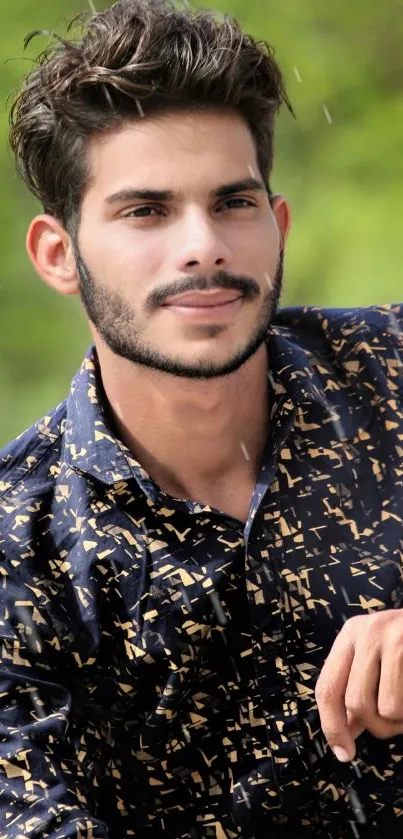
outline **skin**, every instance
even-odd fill
[[[267,353],[264,343],[229,376],[221,372],[235,360],[255,336],[258,321],[268,320],[267,301],[290,225],[290,212],[286,200],[279,195],[271,204],[258,169],[254,139],[242,118],[233,112],[178,113],[139,120],[92,140],[87,151],[90,181],[83,197],[77,246],[82,264],[102,291],[105,305],[102,318],[105,325],[117,294],[124,310],[119,329],[122,336],[137,332],[137,343],[173,364],[183,363],[190,375],[177,376],[134,362],[113,352],[94,322],[89,321],[100,363],[103,383],[118,432],[147,471],[166,492],[216,506],[246,521],[267,432]],[[217,278],[217,272],[225,272],[227,277],[241,277],[258,291],[218,328],[213,313],[208,324],[187,323],[162,306],[150,307],[150,298],[156,291],[165,298],[174,290],[200,289]],[[42,279],[62,294],[81,294],[74,242],[55,218],[43,214],[32,221],[27,238],[28,253]],[[111,203],[108,197],[126,189],[169,189],[180,194],[172,201],[123,200]],[[244,190],[225,200],[211,195],[221,185],[253,177],[261,183],[260,191]],[[193,378],[199,368],[209,370],[209,379]],[[119,317],[118,305],[111,321]],[[241,443],[249,454],[246,460]]]
[[[267,389],[267,353],[264,343],[253,344],[264,322],[269,323],[277,285],[281,282],[281,258],[290,226],[290,209],[282,195],[269,202],[267,192],[244,189],[225,200],[212,195],[219,186],[252,177],[261,182],[254,143],[249,128],[237,113],[212,111],[200,114],[184,112],[132,121],[122,128],[91,139],[86,153],[90,176],[83,198],[76,242],[53,216],[39,214],[31,223],[27,237],[28,254],[42,279],[59,293],[79,296],[84,304],[100,363],[103,384],[117,432],[161,488],[172,495],[210,504],[245,522],[268,430]],[[402,672],[403,626],[402,609],[348,620],[328,656],[317,684],[317,700],[323,732],[340,760],[350,760],[355,755],[355,740],[365,727],[377,737],[390,737],[403,730]],[[202,323],[183,319],[154,301],[165,302],[170,295],[184,291],[229,287],[250,290],[239,307],[223,323],[212,314]],[[129,189],[169,189],[179,194],[171,201],[154,202],[130,199],[108,202],[108,196]]]
[[[356,753],[355,739],[365,730],[382,739],[387,739],[403,733],[403,609],[383,611],[372,615],[355,616],[347,621],[335,641],[319,677],[316,688],[316,698],[320,715],[322,729],[326,738],[339,760],[346,762],[353,759]]]

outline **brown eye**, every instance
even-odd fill
[[[234,201],[239,203],[235,203],[235,206],[229,207],[229,209],[245,209],[251,207],[256,207],[255,203],[248,199],[240,197],[228,198],[224,203],[224,207],[226,205],[234,205]]]
[[[124,215],[125,218],[147,218],[151,217],[151,211],[156,211],[158,215],[162,215],[162,208],[155,206],[146,205],[134,208]]]

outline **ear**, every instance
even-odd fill
[[[287,240],[291,225],[291,210],[290,206],[286,200],[282,195],[273,195],[271,202],[272,210],[276,219],[281,241],[283,246]]]
[[[70,295],[79,294],[79,280],[71,238],[65,229],[53,216],[43,214],[34,218],[30,225],[26,239],[27,252],[35,269],[44,282],[61,294]]]

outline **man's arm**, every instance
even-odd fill
[[[107,826],[89,814],[91,809],[83,771],[79,763],[69,732],[69,721],[71,710],[71,695],[57,675],[55,640],[49,633],[45,620],[39,620],[33,596],[27,597],[28,588],[21,590],[11,584],[8,573],[2,573],[0,590],[0,839],[18,839],[46,837],[53,839],[109,839]],[[0,570],[5,570],[0,561]]]

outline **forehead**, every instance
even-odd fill
[[[145,183],[151,188],[192,189],[205,189],[209,191],[216,183],[236,178],[259,174],[254,141],[249,127],[240,115],[232,111],[183,111],[146,118],[138,118],[118,128],[92,138],[88,146],[87,157],[90,178],[88,190],[102,195],[130,184]]]

